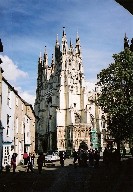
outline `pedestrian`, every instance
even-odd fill
[[[27,166],[27,171],[28,173],[30,169],[32,173],[33,171],[33,163],[31,153],[29,153],[29,156],[27,158],[28,168]]]
[[[32,154],[31,155],[31,159],[33,167],[34,169],[34,161],[35,157],[34,153]]]
[[[11,159],[11,167],[13,167],[13,173],[15,173],[16,169],[16,154],[14,152]]]
[[[96,148],[94,154],[95,163],[95,167],[99,167],[100,154],[100,153]]]
[[[126,149],[127,148],[123,147],[123,157],[127,156],[126,155]]]
[[[63,168],[64,166],[64,162],[65,156],[64,152],[60,151],[59,155],[60,159],[60,163]]]
[[[106,165],[104,166],[109,166],[110,158],[110,153],[108,148],[106,146],[103,152],[103,163]]]
[[[23,155],[24,163],[24,165],[27,165],[28,161],[27,162],[28,155],[26,151],[25,151]]]
[[[94,150],[93,149],[89,151],[89,164],[92,168],[94,165]]]
[[[75,167],[75,164],[78,158],[78,154],[77,151],[74,150],[73,153],[73,159],[74,157],[73,163]]]
[[[38,167],[38,171],[40,175],[41,174],[44,161],[45,161],[45,157],[42,152],[41,154],[40,152],[40,154],[37,160]]]

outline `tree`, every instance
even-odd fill
[[[107,128],[115,139],[118,145],[121,141],[130,139],[133,135],[133,52],[128,48],[124,48],[126,49],[118,54],[114,54],[113,57],[114,59],[114,63],[110,64],[108,68],[104,69],[97,75],[98,81],[97,85],[100,86],[101,92],[101,93],[98,98],[98,103],[106,114],[107,114]]]

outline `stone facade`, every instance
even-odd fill
[[[1,116],[2,132],[2,166],[5,167],[8,163],[10,166],[12,154],[15,153],[17,154],[17,164],[19,164],[23,159],[24,150],[28,152],[26,153],[32,152],[32,154],[35,150],[35,117],[32,105],[29,104],[21,98],[17,91],[14,89],[4,77],[2,77],[2,93]]]
[[[38,63],[38,73],[36,95],[35,105],[36,123],[36,150],[44,151],[51,150],[67,151],[75,149],[77,150],[81,142],[81,141],[85,141],[89,147],[91,144],[90,137],[90,133],[92,129],[96,129],[96,122],[92,122],[91,115],[91,111],[94,115],[95,120],[95,102],[89,99],[90,95],[86,86],[83,68],[82,57],[80,42],[80,39],[77,33],[76,41],[76,45],[74,49],[70,40],[70,46],[68,46],[65,30],[64,28],[63,31],[61,46],[58,40],[58,34],[57,37],[55,47],[55,53],[52,57],[52,61],[50,67],[48,64],[48,55],[45,46],[45,51],[43,57],[40,55]],[[97,115],[100,115],[99,111]]]

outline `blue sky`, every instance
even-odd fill
[[[5,76],[10,83],[15,86],[24,98],[30,101],[34,99],[36,89],[37,69],[37,63],[40,52],[44,53],[44,51],[46,45],[49,58],[49,65],[51,62],[51,56],[54,51],[56,36],[58,34],[60,43],[61,41],[63,27],[65,27],[68,43],[70,39],[75,46],[76,34],[78,30],[80,38],[82,50],[84,71],[86,80],[95,83],[97,74],[104,68],[106,68],[113,61],[111,56],[115,53],[118,53],[123,50],[123,40],[125,31],[130,41],[133,36],[133,16],[121,6],[114,1],[116,0],[27,0],[0,0],[0,27],[1,25],[0,33],[0,37],[2,40],[4,47],[4,51],[1,55],[3,62],[2,66],[5,72]]]

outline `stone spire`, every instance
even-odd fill
[[[54,61],[54,57],[52,53],[52,58],[51,67],[53,71],[54,69],[54,65],[55,65]]]
[[[0,40],[0,52],[3,52],[3,45],[1,41],[1,38]]]
[[[55,47],[59,49],[60,47],[59,41],[58,38],[58,33],[56,39],[56,43]]]
[[[67,54],[68,48],[66,35],[65,31],[65,27],[63,27],[63,31],[62,40],[62,52],[63,54]]]
[[[76,54],[80,55],[81,54],[80,45],[80,39],[77,31],[76,43],[76,47],[75,48]]]
[[[59,63],[60,61],[61,54],[60,49],[60,44],[58,38],[58,34],[57,34],[55,48],[55,64]]]
[[[38,62],[38,75],[41,73],[42,69],[42,56],[40,51],[40,54]]]
[[[48,55],[46,50],[46,46],[45,45],[44,56],[44,68],[47,68],[48,66]]]
[[[70,40],[70,48],[69,49],[71,54],[73,54],[73,45],[71,39]]]
[[[126,34],[125,32],[124,43],[124,49],[127,48],[129,48],[129,41],[126,35]]]

